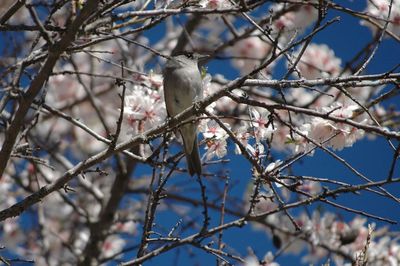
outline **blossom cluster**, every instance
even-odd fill
[[[233,131],[237,141],[241,143],[252,156],[261,157],[265,150],[266,143],[271,143],[272,147],[278,150],[290,150],[295,153],[304,152],[308,152],[311,156],[315,147],[329,147],[335,150],[341,150],[346,147],[351,147],[356,141],[361,139],[365,135],[363,130],[350,125],[344,122],[346,119],[353,119],[359,123],[363,124],[367,124],[369,120],[364,115],[360,116],[356,116],[356,111],[360,108],[355,104],[349,104],[339,102],[335,102],[326,106],[317,107],[322,102],[315,104],[315,110],[321,113],[321,117],[305,116],[297,114],[292,114],[292,119],[296,117],[297,124],[291,127],[288,126],[289,122],[282,124],[282,120],[289,121],[288,113],[280,111],[279,114],[280,122],[274,120],[274,116],[269,111],[259,108],[248,108],[248,117],[243,116],[240,122]],[[228,134],[215,122],[205,122],[200,130],[206,140],[212,140],[212,142],[208,142],[216,145],[213,149],[213,151],[218,148],[221,152],[216,152],[217,157],[220,158],[226,155],[226,149]],[[242,153],[238,144],[236,144],[236,153]],[[335,122],[335,119],[342,119],[343,122]],[[215,105],[215,112],[218,112],[218,105]],[[228,124],[225,126],[230,129],[232,127]],[[206,157],[210,159],[210,152]],[[307,91],[303,93],[307,96]]]
[[[343,254],[356,261],[359,256],[363,255],[367,257],[370,264],[379,266],[388,265],[398,265],[400,262],[400,244],[398,240],[385,235],[387,228],[383,227],[379,228],[374,224],[367,224],[367,218],[355,217],[350,222],[345,222],[333,213],[329,212],[320,213],[318,210],[314,210],[311,214],[304,212],[295,217],[293,222],[286,214],[279,212],[265,216],[265,222],[270,225],[271,230],[257,223],[252,223],[254,229],[261,231],[272,237],[277,248],[285,247],[284,253],[298,254],[307,249],[307,255],[302,256],[302,263],[318,263],[322,260],[330,256],[335,265],[342,266],[346,266],[351,265]],[[271,196],[267,193],[259,196],[255,209],[254,215],[271,212],[278,208],[278,204],[273,201]],[[247,265],[264,265],[262,264],[256,264],[254,256],[248,260]],[[301,190],[306,189],[313,183],[318,184],[318,182],[308,181]],[[317,193],[322,188],[313,186],[314,188],[308,191],[312,193]],[[301,231],[295,231],[294,221]],[[363,254],[366,249],[367,253]]]
[[[367,2],[367,6],[366,13],[370,16],[372,20],[380,26],[382,30],[388,20],[387,29],[389,31],[396,36],[400,36],[400,0],[372,0]],[[368,26],[374,33],[378,30],[377,26],[369,22],[363,21],[362,24]],[[392,4],[390,8],[390,3]]]
[[[8,219],[2,223],[0,242],[16,255],[22,258],[34,260],[36,265],[58,265],[63,262],[67,265],[76,264],[77,258],[83,254],[84,248],[88,243],[90,235],[88,228],[83,225],[82,217],[75,212],[76,208],[86,215],[86,219],[96,220],[102,209],[100,199],[110,198],[109,176],[97,173],[85,174],[85,179],[81,177],[77,180],[80,186],[75,188],[77,193],[72,198],[66,193],[59,192],[51,194],[43,201],[39,207],[41,213],[37,222],[42,225],[42,229],[35,231],[26,226],[26,218],[33,222],[36,218],[32,213],[25,217],[19,217]],[[17,198],[24,195],[24,191],[10,181],[17,178],[27,187],[35,188],[29,177],[34,175],[37,179],[38,185],[43,186],[63,173],[44,166],[29,164],[26,170],[18,174],[10,168],[1,183],[0,189],[1,197],[7,196],[7,200],[1,201],[1,210],[15,203]],[[119,213],[121,220],[115,222],[101,247],[101,259],[118,256],[127,243],[123,235],[135,235],[137,231],[136,215],[140,208],[132,202],[132,206],[128,209]],[[66,200],[74,201],[75,205],[65,203]],[[40,245],[41,240],[47,245]],[[111,172],[111,168],[105,170]]]
[[[262,32],[258,29],[251,33],[248,37],[237,42],[231,49],[231,53],[234,58],[232,62],[235,67],[240,70],[241,73],[246,74],[251,71],[269,58],[274,46],[277,46],[278,51],[286,46],[290,40],[303,33],[311,24],[317,20],[318,16],[318,11],[313,5],[306,5],[298,6],[294,11],[286,11],[290,5],[280,4],[273,4],[270,9],[274,13],[282,13],[282,15],[272,22],[270,34],[267,30]],[[271,73],[274,63],[270,63],[262,73],[267,76]],[[311,3],[315,3],[315,1],[307,1]]]
[[[110,65],[110,60],[120,60],[128,50],[126,46],[118,41],[109,41],[93,46],[88,50],[74,54],[70,62],[62,62],[56,66],[45,87],[47,108],[38,118],[39,127],[34,127],[29,133],[35,136],[37,151],[46,147],[53,150],[54,154],[41,155],[39,160],[26,161],[16,158],[10,163],[0,181],[0,208],[4,210],[37,190],[62,176],[65,170],[73,167],[73,162],[87,157],[106,148],[106,144],[94,138],[93,134],[106,138],[116,130],[116,122],[120,114],[122,88],[115,85],[115,76],[120,76],[121,66]],[[77,180],[61,191],[50,194],[34,211],[40,213],[39,218],[33,214],[6,220],[2,223],[0,241],[14,256],[34,260],[36,265],[71,265],[77,263],[78,257],[82,255],[90,239],[90,233],[86,224],[97,219],[102,211],[102,200],[106,201],[110,196],[111,181],[115,178],[114,168],[105,166],[101,170],[80,174]],[[117,257],[126,244],[124,234],[135,235],[137,230],[135,219],[139,208],[133,202],[131,207],[125,214],[122,210],[119,214],[122,220],[116,221],[101,246],[101,259]],[[26,220],[35,221],[41,226],[42,230],[34,230],[26,226]],[[128,129],[124,125],[118,141],[126,139]],[[32,152],[29,144],[25,153],[29,156]],[[132,83],[127,83],[127,92],[131,89]],[[27,119],[33,119],[33,111]],[[51,115],[51,111],[62,115]],[[73,195],[65,192],[74,191]],[[79,78],[73,77],[76,73]],[[150,85],[143,81],[146,86]]]
[[[166,117],[166,111],[163,97],[162,76],[160,75],[151,73],[150,75],[146,76],[138,75],[136,78],[138,85],[133,86],[130,90],[128,95],[125,98],[124,116],[131,132],[133,134],[141,133],[165,121]]]

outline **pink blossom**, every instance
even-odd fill
[[[367,6],[366,13],[371,16],[374,21],[382,27],[385,25],[385,21],[388,19],[389,11],[389,5],[392,0],[372,0],[367,2]],[[392,7],[389,19],[389,23],[387,29],[395,35],[400,36],[400,0],[393,0]],[[376,26],[366,21],[362,21],[361,24],[367,26],[375,33],[377,30]]]
[[[244,123],[236,130],[235,135],[238,141],[245,147],[247,147],[248,143],[248,141],[251,135],[250,134],[248,131],[249,129],[249,127],[247,123]],[[241,151],[238,145],[236,143],[235,146],[235,153],[237,154],[241,154]]]
[[[270,138],[272,134],[275,130],[272,125],[269,121],[268,116],[269,116],[269,112],[265,110],[264,109],[261,113],[256,110],[258,109],[252,108],[251,109],[251,116],[252,122],[251,124],[254,128],[254,134],[257,141],[258,142],[265,140]]]
[[[297,67],[303,77],[307,79],[315,79],[323,77],[334,77],[339,75],[341,70],[340,63],[341,65],[341,60],[335,56],[334,52],[327,45],[323,44],[320,45],[316,44],[310,44],[302,55]],[[295,55],[296,58],[299,55]]]
[[[317,141],[317,142],[331,147],[336,150],[340,150],[346,147],[350,147],[358,140],[364,136],[364,131],[356,128],[344,123],[337,123],[330,120],[325,119],[318,117],[314,117],[311,121],[311,126],[309,135],[311,139]],[[330,112],[330,116],[334,117],[345,118],[352,118],[354,110],[358,107],[354,105],[350,106],[343,106],[338,103],[328,107],[322,108],[322,110],[328,113]]]
[[[285,44],[286,43],[297,34],[302,34],[313,22],[317,20],[318,16],[318,10],[311,5],[304,4],[294,11],[286,12],[276,20],[274,21],[272,26],[274,35],[280,33],[280,42]],[[277,4],[272,6],[272,10],[275,12],[278,12],[289,6],[282,4]],[[310,2],[317,2],[315,1],[307,1]]]
[[[222,112],[227,114],[232,113],[235,109],[240,108],[240,110],[243,110],[245,105],[243,104],[238,104],[230,98],[225,96],[207,106],[206,110],[211,113],[216,113],[216,111]],[[219,74],[214,75],[214,79],[218,80],[218,82],[213,82],[212,81],[213,77],[209,74],[205,74],[207,75],[203,78],[203,85],[204,97],[209,96],[221,90],[221,85],[219,82],[224,83],[228,81],[221,75]],[[243,91],[240,89],[233,89],[232,93],[239,96],[243,96]]]
[[[335,129],[331,123],[327,120],[323,119],[319,117],[314,117],[311,121],[310,136],[311,138],[319,143],[322,143],[335,134]]]
[[[228,8],[232,6],[232,4],[228,1],[230,0],[201,0],[199,3],[200,6],[204,8],[216,9],[223,8]]]
[[[301,128],[297,128],[297,132],[293,132],[292,134],[287,134],[288,143],[289,143],[291,148],[294,153],[310,152],[307,154],[312,156],[314,151],[308,152],[316,146],[308,140],[309,135],[311,131],[311,124],[307,123],[304,124],[299,127]]]
[[[271,193],[261,192],[258,198],[258,202],[255,207],[254,214],[256,215],[272,211],[278,208],[278,204],[270,198],[274,197],[272,195],[272,191]],[[279,220],[280,214],[274,214],[267,216],[267,220],[273,223],[278,222],[279,222]],[[248,194],[249,192],[248,190],[247,196],[251,196]]]
[[[102,248],[102,257],[107,258],[113,256],[117,254],[122,250],[126,243],[126,241],[116,235],[112,235],[108,237],[107,238],[103,243]]]
[[[210,119],[211,120],[206,120],[206,121],[201,123],[200,130],[203,134],[204,138],[209,139],[216,139],[218,140],[223,138],[227,138],[227,134],[223,128],[214,120]],[[226,123],[224,123],[225,126],[230,129],[230,125]]]
[[[133,221],[129,221],[125,222],[117,222],[117,223],[113,225],[112,229],[118,232],[123,233],[121,232],[125,233],[132,234],[136,233],[137,229],[137,223]]]
[[[321,183],[319,182],[308,180],[304,180],[300,186],[297,188],[300,190],[306,192],[311,195],[315,195],[319,194],[322,190]]]
[[[84,96],[85,92],[84,88],[80,82],[76,79],[70,77],[66,75],[56,75],[49,78],[48,85],[49,89],[46,97],[48,101],[52,103],[52,105],[57,107],[62,106]],[[73,65],[67,64],[62,66],[59,70],[66,71],[74,71]]]
[[[15,219],[7,219],[4,223],[3,225],[2,242],[10,248],[16,248],[20,242],[22,242],[25,238],[24,232],[22,230],[19,224],[19,220],[14,218]]]
[[[239,58],[233,60],[233,64],[242,74],[246,74],[254,69],[260,65],[261,61],[267,57],[272,48],[271,44],[266,39],[261,32],[255,31],[251,36],[245,39],[236,42],[231,51],[232,56]],[[271,64],[268,68],[272,68]]]
[[[208,141],[207,141],[205,149],[207,150],[205,155],[207,159],[207,160],[211,160],[214,157],[221,158],[227,155],[227,143],[226,139],[222,138],[223,139],[212,139]]]
[[[139,86],[134,88],[131,95],[125,96],[125,104],[124,113],[127,122],[133,132],[142,132],[151,128],[159,124],[165,120],[166,116],[165,104],[161,101],[162,97],[159,92],[141,87]]]
[[[258,142],[256,142],[253,146],[249,144],[246,145],[246,149],[252,157],[258,158],[265,157],[264,150],[265,152],[264,145],[262,143]]]

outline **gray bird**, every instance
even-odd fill
[[[180,113],[192,105],[196,101],[200,100],[203,94],[201,73],[200,73],[198,65],[198,57],[190,54],[185,54],[183,55],[171,56],[167,62],[163,73],[164,79],[163,83],[166,108],[169,116],[172,117]],[[201,175],[202,171],[202,166],[198,149],[197,134],[197,123],[187,123],[178,129],[183,139],[184,151],[186,156],[189,174],[193,176],[194,174]],[[194,117],[188,118],[193,119]]]

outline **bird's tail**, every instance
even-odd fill
[[[196,174],[200,176],[202,173],[202,165],[199,152],[197,138],[196,136],[194,143],[193,141],[193,147],[191,153],[186,153],[187,162],[189,174],[192,176],[195,174]]]
[[[194,174],[201,175],[202,171],[202,166],[198,147],[197,138],[197,126],[194,124],[187,124],[180,127],[180,131],[183,141],[185,154],[186,156],[189,173],[192,177]]]

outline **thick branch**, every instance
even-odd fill
[[[53,45],[49,47],[47,59],[37,75],[31,83],[27,91],[20,97],[19,107],[12,122],[5,135],[5,140],[0,153],[0,179],[3,174],[14,146],[17,137],[24,122],[24,119],[31,105],[35,98],[39,93],[52,71],[53,68],[60,56],[75,39],[76,33],[84,22],[97,7],[99,0],[88,0],[81,12],[60,40]]]

